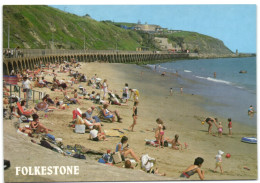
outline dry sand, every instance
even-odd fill
[[[185,94],[181,95],[179,90],[175,90],[173,96],[169,96],[169,87],[179,88],[176,76],[170,75],[162,77],[157,73],[145,68],[134,65],[120,64],[96,63],[81,64],[82,66],[78,71],[86,74],[89,79],[96,73],[100,78],[108,80],[109,89],[115,90],[121,97],[123,88],[125,83],[129,83],[129,88],[137,88],[140,92],[140,102],[138,108],[138,117],[137,124],[133,132],[126,132],[125,134],[129,139],[128,143],[137,155],[147,154],[152,157],[156,158],[157,162],[155,166],[159,168],[160,172],[164,172],[168,175],[164,177],[146,174],[140,170],[127,170],[122,168],[112,167],[100,164],[95,159],[87,156],[87,160],[79,160],[56,153],[30,142],[30,138],[17,134],[10,120],[4,120],[4,158],[11,161],[12,167],[4,172],[4,177],[6,182],[29,181],[132,181],[155,180],[178,180],[181,172],[194,162],[195,157],[201,157],[205,159],[202,168],[205,172],[205,180],[228,180],[257,179],[257,145],[253,144],[248,144],[240,142],[241,137],[246,136],[256,136],[256,128],[250,127],[233,121],[233,134],[231,137],[227,136],[228,131],[227,126],[227,119],[217,116],[222,123],[224,130],[221,138],[207,134],[208,125],[202,125],[200,119],[215,115],[208,112],[203,109],[203,103],[207,102],[202,97],[193,95]],[[94,104],[89,101],[81,99],[82,105],[70,105],[70,108],[63,111],[55,111],[46,118],[42,118],[41,121],[45,126],[54,130],[51,134],[58,138],[62,138],[65,145],[70,145],[79,144],[92,149],[106,152],[107,149],[115,150],[115,146],[121,139],[117,137],[109,137],[109,141],[96,142],[88,140],[89,134],[76,134],[68,125],[72,120],[72,110],[78,107],[85,112],[87,108]],[[80,176],[40,176],[36,177],[32,176],[15,176],[14,166],[40,166],[44,165],[80,165]],[[166,126],[165,137],[173,138],[175,134],[179,134],[181,143],[187,142],[188,148],[181,151],[173,150],[169,148],[157,148],[150,146],[146,146],[144,139],[154,139],[154,132],[151,130],[157,126],[155,121],[159,116]],[[123,123],[104,123],[103,129],[111,129],[115,128],[126,129],[132,124],[132,113],[133,101],[129,101],[127,106],[117,106],[111,105],[109,108],[113,110],[117,109],[123,118]],[[229,159],[223,157],[223,164],[224,174],[212,173],[215,166],[215,156],[219,149],[232,155]],[[64,95],[60,92],[53,92],[48,89],[35,88],[38,90],[43,90],[50,94],[53,98],[57,96],[62,100]],[[90,94],[93,89],[85,84],[80,83],[73,86],[83,85]],[[67,74],[59,74],[57,79],[68,78]],[[199,180],[198,175],[194,174],[189,180]],[[47,80],[51,81],[51,76],[46,76]],[[217,130],[214,125],[213,131],[215,134]],[[243,169],[246,165],[250,170]]]

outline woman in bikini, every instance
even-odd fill
[[[214,118],[210,117],[209,117],[205,119],[205,122],[209,125],[208,130],[208,134],[211,134],[211,130],[213,125],[213,122],[217,127],[216,120]]]
[[[180,135],[176,134],[174,139],[171,141],[172,145],[172,149],[176,150],[180,150],[178,149],[182,150],[182,144],[178,141],[179,137],[179,136]],[[179,147],[180,145],[180,149]]]
[[[201,170],[201,167],[204,161],[204,159],[200,157],[199,157],[195,159],[194,164],[195,165],[191,165],[185,170],[184,170],[180,176],[181,178],[185,178],[187,179],[191,177],[189,176],[195,175],[193,174],[198,173],[200,180],[203,180],[204,178],[204,172],[205,171]]]
[[[155,137],[156,141],[159,145],[160,147],[161,143],[161,139],[162,139],[164,134],[163,127],[164,127],[163,122],[159,117],[157,120],[156,118],[156,123],[158,124],[157,128],[155,130]]]
[[[138,117],[137,114],[137,106],[139,102],[137,100],[135,103],[134,101],[133,112],[133,116],[132,114],[133,118],[133,123],[129,128],[129,130],[133,131],[134,126],[136,125],[137,117]]]
[[[34,129],[36,133],[44,133],[48,134],[50,130],[51,131],[54,131],[52,130],[47,128],[42,125],[39,121],[39,116],[37,114],[33,114],[33,116],[32,114],[33,120],[30,124],[30,127],[33,131]]]

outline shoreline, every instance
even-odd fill
[[[200,75],[196,69],[192,70],[194,68],[188,66],[189,61],[185,60],[183,64],[179,62],[169,62],[165,64],[160,65],[156,71],[159,76],[163,72],[169,77],[176,77],[178,74],[178,80],[172,82],[179,82],[179,88],[172,88],[178,92],[179,92],[181,85],[187,93],[193,95],[198,95],[204,97],[204,100],[207,100],[208,104],[204,105],[204,109],[208,111],[227,118],[231,117],[234,121],[234,119],[240,123],[256,127],[256,115],[252,116],[247,116],[247,111],[242,109],[247,109],[247,105],[241,105],[244,107],[236,107],[235,103],[240,106],[238,101],[234,101],[234,103],[232,106],[232,99],[236,98],[230,95],[234,93],[234,95],[244,96],[244,100],[241,101],[247,102],[256,107],[255,100],[256,102],[256,93],[251,88],[247,88],[243,84],[239,84],[235,81],[222,78],[215,78],[205,75],[201,74]],[[213,93],[212,87],[216,87],[220,93],[215,96]],[[143,66],[153,71],[154,69],[154,65],[149,65]],[[211,60],[200,60],[204,63],[210,63]],[[232,93],[230,94],[226,94],[221,91],[228,91]],[[242,114],[238,114],[238,110],[245,113],[246,115]],[[229,98],[229,97],[233,98],[229,100],[228,99],[229,103],[224,100]],[[191,64],[198,63],[194,59]],[[207,87],[210,87],[208,92],[212,94],[207,94]],[[250,101],[245,99],[249,96]],[[215,58],[213,63],[213,64],[217,61]],[[213,81],[209,80],[208,78],[212,79]],[[237,59],[232,62],[238,61]],[[224,98],[218,98],[222,96]],[[179,73],[176,71],[179,70]]]
[[[257,179],[257,146],[240,142],[242,135],[252,135],[256,134],[256,129],[234,122],[233,127],[233,131],[234,135],[230,137],[226,136],[227,130],[226,118],[219,117],[219,120],[223,121],[224,132],[222,138],[207,134],[207,125],[202,125],[200,119],[213,115],[201,107],[196,103],[203,101],[203,97],[195,95],[175,93],[169,97],[169,85],[172,84],[177,87],[179,87],[175,77],[162,77],[158,74],[137,65],[131,64],[119,64],[115,63],[111,64],[93,62],[95,63],[79,63],[83,66],[78,71],[82,73],[86,73],[88,78],[96,74],[103,79],[107,79],[109,87],[114,90],[121,96],[121,91],[125,83],[129,83],[129,88],[137,88],[140,92],[140,104],[138,108],[138,118],[136,127],[134,132],[124,132],[129,139],[130,146],[138,156],[146,153],[157,160],[156,167],[167,174],[165,178],[142,173],[144,177],[150,176],[152,179],[138,178],[134,176],[136,171],[132,171],[125,169],[105,167],[95,160],[90,163],[80,163],[80,169],[88,169],[94,165],[110,172],[119,171],[115,174],[123,176],[123,173],[129,174],[133,173],[132,176],[127,176],[127,181],[152,180],[155,176],[157,180],[178,180],[181,173],[188,166],[193,163],[194,159],[199,156],[203,157],[205,161],[201,169],[206,170],[205,180],[218,180]],[[54,130],[53,135],[57,138],[62,138],[64,144],[68,144],[73,145],[78,143],[86,147],[105,152],[108,148],[114,151],[116,145],[121,139],[117,137],[110,137],[108,141],[96,142],[87,140],[89,134],[75,134],[68,124],[72,118],[72,111],[78,106],[83,112],[94,103],[89,101],[81,100],[83,104],[79,105],[70,105],[70,108],[63,111],[55,111],[47,118],[40,119],[45,126]],[[146,146],[144,139],[154,139],[154,132],[151,130],[156,127],[155,121],[158,117],[162,118],[166,126],[165,137],[173,138],[177,132],[180,136],[180,143],[188,143],[188,148],[181,151],[173,150],[169,148],[157,148],[150,146]],[[12,149],[10,140],[21,137],[14,132],[9,120],[4,120],[4,137],[10,136],[10,138],[4,138],[4,158],[13,159],[13,167],[17,164],[22,164],[20,158],[16,156],[16,151],[9,151]],[[129,101],[129,106],[109,106],[112,110],[117,109],[123,117],[123,123],[104,123],[103,129],[110,129],[117,128],[122,129],[127,128],[132,122],[132,112],[133,102]],[[49,164],[54,160],[57,153],[48,152],[49,158],[44,158],[38,162],[36,157],[31,156],[35,149],[30,150],[30,145],[35,146],[35,144],[30,143],[28,139],[24,137],[18,141],[23,145],[22,140],[26,141],[27,153],[29,154],[24,153],[22,157],[31,161],[30,165],[42,163]],[[226,153],[230,153],[233,158],[227,159],[223,157],[224,174],[214,173],[210,169],[214,169],[215,163],[214,157],[219,149]],[[126,180],[121,177],[113,176],[101,177],[96,174],[91,178],[85,173],[76,178],[77,181],[96,181],[94,180],[103,181]],[[18,180],[16,177],[12,177],[12,169],[4,171],[4,178],[14,182]],[[52,92],[48,89],[42,88],[52,96],[62,98],[62,93],[58,92]],[[61,165],[67,162],[71,162],[75,160],[61,157],[60,162],[54,161]],[[51,177],[52,180],[59,181],[73,180],[73,176],[68,179],[64,177],[55,178]],[[41,151],[42,147],[38,146],[38,154],[43,157],[48,150]],[[58,79],[67,78],[66,74],[58,74]],[[199,180],[198,176],[194,175],[189,180]],[[248,166],[251,170],[244,170],[242,166]],[[93,88],[86,87],[90,94]],[[214,126],[212,131],[216,134],[216,127]],[[19,147],[20,153],[26,151]],[[76,88],[82,83],[73,86]],[[45,79],[50,80],[49,76]]]

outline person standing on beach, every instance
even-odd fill
[[[24,94],[24,98],[26,101],[27,93],[29,94],[29,92],[32,87],[31,82],[29,81],[27,76],[23,77],[23,79],[22,86]]]
[[[125,88],[124,86],[123,91],[122,98],[126,100],[125,103],[127,103],[129,98],[129,94],[128,83],[125,83]]]
[[[217,169],[219,167],[222,175],[223,171],[222,164],[222,155],[225,153],[223,151],[219,150],[218,153],[215,158],[216,160],[216,166],[214,170],[215,173]]]
[[[139,102],[137,101],[134,102],[133,111],[133,116],[132,114],[133,119],[133,123],[129,128],[129,130],[133,131],[134,126],[136,125],[137,117],[138,117],[137,112],[137,106]]]
[[[174,95],[173,94],[173,91],[171,87],[170,89],[170,96]]]
[[[211,130],[213,125],[213,122],[217,127],[216,120],[214,118],[210,117],[209,117],[205,119],[205,122],[209,125],[208,130],[208,134],[211,134]]]
[[[232,134],[232,122],[231,118],[228,118],[228,122],[229,136],[233,135]]]
[[[180,88],[180,93],[183,94],[183,87]]]
[[[108,93],[108,86],[106,82],[107,82],[107,79],[104,79],[104,81],[102,85],[103,91],[104,92],[103,99],[104,100],[106,96],[106,93]]]

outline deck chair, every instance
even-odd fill
[[[99,119],[103,122],[112,122],[112,119],[110,118],[105,118],[104,113],[103,115],[103,110],[101,106],[97,106],[96,108],[98,111],[98,115]]]
[[[25,112],[22,107],[20,103],[18,102],[17,101],[18,113],[20,116],[20,118],[18,119],[20,123],[27,122],[33,121],[32,120],[31,115],[33,114],[29,112]]]
[[[29,117],[33,114],[30,112],[25,112],[22,107],[20,103],[19,102],[15,103],[17,104],[18,110],[18,114],[20,115],[24,115],[25,117]]]
[[[77,116],[81,116],[80,117],[82,116],[82,111],[78,108],[76,108],[76,109],[72,111],[73,115],[73,120],[77,119]]]
[[[63,101],[65,102],[63,103],[76,104],[75,101],[71,100],[69,96],[65,95]]]

